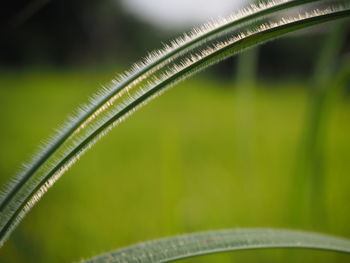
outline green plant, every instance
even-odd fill
[[[308,196],[307,201],[313,209],[312,213],[316,217],[310,220],[314,222],[316,218],[323,217],[322,222],[326,222],[324,207],[325,205],[324,195],[325,181],[325,169],[324,164],[325,156],[324,143],[327,132],[327,122],[329,118],[329,111],[332,106],[331,100],[338,89],[328,87],[333,85],[336,66],[338,59],[339,53],[345,41],[346,29],[346,24],[339,23],[334,26],[333,30],[329,35],[322,47],[321,53],[317,62],[312,80],[309,98],[310,103],[308,115],[305,124],[304,136],[300,146],[302,150],[298,156],[299,165],[297,166],[298,170],[298,177],[296,181],[300,189],[292,196],[300,201],[295,203],[300,205],[301,197]],[[302,212],[296,208],[303,215],[307,214],[307,211]]]
[[[235,16],[206,25],[175,41],[169,46],[165,46],[163,50],[152,53],[142,62],[135,65],[131,72],[121,76],[119,81],[114,81],[110,87],[95,95],[88,106],[84,106],[78,111],[77,116],[70,118],[65,127],[61,129],[56,137],[51,141],[10,185],[2,196],[0,204],[0,244],[2,245],[23,217],[57,179],[88,149],[100,138],[137,109],[172,86],[189,76],[209,66],[249,48],[284,35],[291,32],[329,21],[350,16],[350,10],[346,3],[329,3],[321,9],[313,9],[309,12],[299,13],[294,17],[270,18],[279,11],[313,2],[326,2],[319,0],[296,0],[294,1],[274,1],[252,7]],[[332,245],[327,247],[327,242],[333,243],[333,238],[317,238],[321,244],[308,242],[309,234],[301,234],[299,241],[295,241],[292,234],[288,235],[291,239],[284,246],[298,246],[328,249],[332,250]],[[333,249],[348,252],[349,242],[338,240],[335,244],[344,244]],[[273,239],[272,246],[278,246],[279,239]],[[299,245],[301,241],[305,241],[305,245]]]
[[[165,239],[144,243],[115,251],[106,254],[87,261],[86,262],[102,263],[113,262],[140,262],[144,263],[159,262],[166,262],[213,253],[238,250],[266,248],[292,248],[302,248],[321,249],[349,253],[350,251],[350,241],[321,235],[295,231],[260,229],[248,229],[246,230],[229,230],[192,234]]]

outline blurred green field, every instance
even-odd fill
[[[325,217],[318,219],[306,212],[313,209],[291,199],[295,186],[296,164],[304,127],[308,101],[305,84],[294,82],[276,84],[262,83],[248,96],[242,89],[234,89],[234,83],[222,83],[200,76],[179,85],[137,112],[103,139],[90,151],[58,182],[29,214],[0,251],[0,263],[27,262],[72,262],[137,242],[182,233],[226,228],[265,227],[302,229],[350,237],[350,211],[348,203],[350,199],[350,135],[350,98],[341,98],[331,107],[324,144],[326,157]],[[36,146],[52,132],[78,104],[85,102],[87,97],[102,84],[106,84],[113,76],[113,72],[38,70],[0,73],[0,147],[0,184],[6,183],[22,162],[28,159]],[[274,249],[262,251],[245,251],[186,260],[191,262],[349,262],[349,256],[334,253],[315,251]],[[297,214],[292,207],[301,207]]]

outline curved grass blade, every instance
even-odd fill
[[[86,131],[75,136],[69,144],[63,144],[62,149],[55,154],[55,158],[49,159],[44,163],[48,166],[40,167],[35,177],[31,177],[18,192],[14,194],[13,201],[4,206],[0,214],[0,246],[4,242],[10,233],[23,217],[57,179],[88,149],[100,138],[128,116],[150,100],[163,92],[168,88],[194,73],[237,53],[245,49],[276,38],[291,32],[314,25],[350,16],[350,10],[344,6],[340,6],[336,8],[329,8],[322,11],[318,10],[300,16],[296,18],[284,19],[280,21],[261,25],[253,30],[246,31],[243,29],[233,36],[205,47],[199,51],[189,53],[184,60],[164,66],[161,71],[156,74],[147,77],[147,81],[140,81],[135,87],[120,91],[113,100],[114,104],[109,101],[106,105],[101,108],[100,115],[95,121],[91,127],[87,127],[83,124],[78,128],[77,132],[84,130]],[[88,118],[94,119],[97,113],[95,112]],[[100,101],[106,100],[104,96]],[[107,93],[107,97],[111,94]]]
[[[186,258],[216,253],[240,250],[272,248],[304,248],[339,252],[350,253],[350,240],[324,235],[297,231],[264,229],[244,229],[240,230],[224,230],[190,234],[147,242],[110,252],[89,260],[84,261],[81,263],[120,263],[125,262],[134,263],[157,263],[174,261]]]
[[[236,27],[282,10],[309,3],[323,1],[321,0],[274,0],[267,3],[262,2],[246,8],[226,19],[219,20],[206,24],[202,27],[193,29],[189,34],[185,34],[164,47],[164,49],[149,54],[145,61],[136,64],[130,73],[120,76],[120,81],[112,81],[113,85],[110,89],[101,92],[102,96],[99,93],[89,106],[82,106],[83,110],[78,110],[77,117],[71,117],[62,129],[58,130],[58,135],[53,138],[39,153],[30,164],[25,166],[24,172],[8,187],[8,191],[0,197],[0,213],[10,201],[11,201],[19,190],[42,165],[68,140],[83,129],[94,119],[113,104],[118,93],[122,90],[134,87],[140,82],[152,74],[165,64],[174,60],[183,54],[213,38],[217,37],[229,30],[231,30]]]

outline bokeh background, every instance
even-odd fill
[[[0,263],[24,262],[72,262],[141,241],[183,233],[226,228],[265,227],[300,229],[350,237],[350,152],[349,21],[324,25],[269,43],[240,56],[227,60],[179,85],[142,109],[114,130],[85,155],[45,196],[29,214],[0,251]],[[85,1],[77,0],[16,0],[3,3],[0,12],[0,184],[4,184],[15,174],[21,163],[29,158],[39,144],[80,104],[85,102],[90,94],[152,50],[193,26],[214,17],[226,15],[249,2],[221,0],[212,1],[112,0]],[[237,252],[192,259],[185,262],[349,262],[349,256],[329,252],[275,249],[274,250]]]

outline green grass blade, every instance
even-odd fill
[[[330,87],[334,86],[334,78],[336,74],[336,65],[339,59],[340,52],[345,43],[346,33],[349,25],[345,23],[340,23],[334,26],[333,31],[330,35],[321,51],[323,53],[320,57],[315,70],[313,88],[310,95],[310,105],[307,128],[310,128],[305,131],[305,155],[306,157],[304,161],[308,160],[308,163],[304,163],[306,172],[305,176],[309,179],[310,190],[309,197],[311,205],[314,209],[312,219],[323,217],[322,222],[326,223],[327,221],[325,210],[325,185],[326,181],[325,156],[325,142],[327,139],[328,129],[327,129],[331,108],[335,105],[332,105],[331,100],[334,92],[338,90]]]
[[[92,259],[82,262],[87,263],[120,263],[124,262],[133,263],[155,263],[168,262],[196,256],[239,250],[277,248],[304,248],[339,252],[350,253],[350,241],[345,239],[324,235],[297,231],[264,229],[243,229],[241,230],[227,230],[215,231],[184,235],[175,237],[142,243],[115,251],[110,252]]]
[[[153,75],[143,77],[135,82],[134,86],[121,90],[112,96],[109,89],[94,101],[92,105],[99,105],[105,100],[105,104],[92,113],[87,109],[88,115],[83,115],[87,122],[83,122],[69,137],[58,150],[48,149],[56,153],[46,161],[42,161],[48,156],[46,150],[38,159],[40,164],[34,174],[30,176],[24,181],[15,182],[14,186],[18,191],[10,191],[11,198],[4,197],[5,202],[0,211],[0,245],[2,245],[11,232],[24,216],[58,178],[88,149],[99,139],[136,110],[152,99],[180,81],[209,66],[246,49],[295,31],[326,22],[350,16],[350,10],[342,5],[334,8],[329,7],[322,11],[319,10],[293,18],[283,19],[279,21],[261,25],[252,30],[242,29],[233,35],[228,35],[226,40],[209,43],[200,50],[193,52],[189,51],[183,60],[165,64]],[[71,127],[75,127],[76,119]],[[28,170],[33,171],[33,165]],[[18,183],[22,184],[19,188]]]
[[[112,87],[101,99],[98,93],[97,99],[88,106],[77,112],[78,117],[72,117],[73,121],[68,121],[65,126],[53,140],[46,146],[39,153],[30,164],[26,165],[24,170],[16,180],[8,188],[7,192],[1,197],[0,206],[0,212],[7,206],[15,196],[20,189],[41,166],[68,140],[83,129],[94,119],[109,107],[113,102],[117,93],[121,90],[133,87],[156,71],[165,64],[174,60],[183,54],[213,38],[217,37],[225,32],[245,23],[264,17],[279,11],[309,3],[323,1],[321,0],[296,0],[292,1],[286,0],[280,0],[278,1],[270,1],[267,3],[261,3],[247,8],[225,20],[216,21],[216,23],[208,24],[189,33],[175,40],[163,50],[152,52],[143,62],[137,63],[130,73],[126,73],[126,76],[120,76],[121,81],[114,81]]]
[[[294,193],[291,198],[295,201],[294,217],[303,215],[303,216],[314,224],[325,225],[327,221],[325,210],[325,184],[326,177],[325,166],[325,155],[324,143],[327,139],[327,123],[330,111],[333,105],[331,103],[333,95],[337,90],[334,79],[336,74],[336,65],[339,58],[340,51],[344,45],[347,27],[347,23],[339,23],[333,27],[332,31],[327,38],[321,50],[319,58],[316,64],[314,75],[309,96],[308,111],[306,116],[304,132],[300,145],[300,154],[298,154],[297,167],[295,186],[293,189]],[[318,218],[324,219],[314,222]]]

